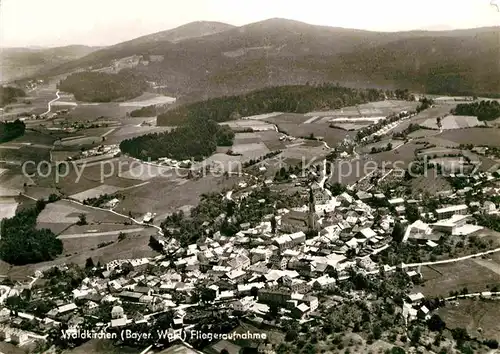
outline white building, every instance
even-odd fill
[[[462,205],[455,205],[438,209],[436,210],[438,217],[439,220],[445,219],[449,218],[454,215],[463,215],[467,214],[468,207],[464,204],[460,204]]]

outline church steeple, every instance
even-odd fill
[[[315,200],[314,195],[312,187],[310,187],[309,190],[309,202],[308,223],[308,228],[311,232],[316,230],[316,219]]]

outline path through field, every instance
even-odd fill
[[[40,115],[43,116],[44,116],[48,114],[49,113],[50,113],[52,107],[52,103],[53,103],[58,100],[60,99],[59,92],[61,91],[57,90],[56,93],[56,98],[48,102],[48,110]]]
[[[123,234],[130,233],[139,232],[144,230],[144,228],[134,228],[132,229],[127,229],[110,231],[102,232],[90,232],[77,234],[61,235],[57,237],[60,239],[71,239],[75,238],[92,237],[104,236],[113,235],[121,233],[125,233]]]

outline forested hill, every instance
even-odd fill
[[[273,112],[305,113],[316,110],[327,110],[384,99],[384,91],[372,89],[354,89],[331,84],[326,84],[319,86],[303,85],[272,87],[237,96],[227,96],[180,106],[157,117],[157,124],[165,126],[176,126],[191,118],[202,117],[218,122],[223,122],[241,117]]]
[[[25,97],[26,93],[21,89],[15,87],[7,86],[0,86],[0,107],[4,107],[4,106],[9,104],[15,102],[17,97]]]
[[[25,130],[26,126],[25,123],[19,120],[17,120],[13,122],[0,122],[0,143],[6,142],[14,139],[20,136],[24,135]]]
[[[67,78],[59,82],[58,89],[65,92],[73,93],[76,99],[80,101],[91,102],[102,102],[121,101],[133,98],[141,95],[149,87],[144,78],[130,70],[123,70],[116,74],[93,72],[80,72],[69,75]]]
[[[151,160],[156,160],[161,157],[167,157],[180,160],[192,159],[198,161],[202,160],[215,152],[217,146],[231,146],[233,142],[234,133],[229,127],[220,125],[209,119],[197,118],[193,118],[183,124],[170,132],[149,134],[142,136],[122,141],[119,148],[124,152],[132,156],[146,161]]]

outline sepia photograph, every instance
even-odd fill
[[[311,0],[307,2],[276,0],[0,0],[0,354],[500,354],[500,0]]]

